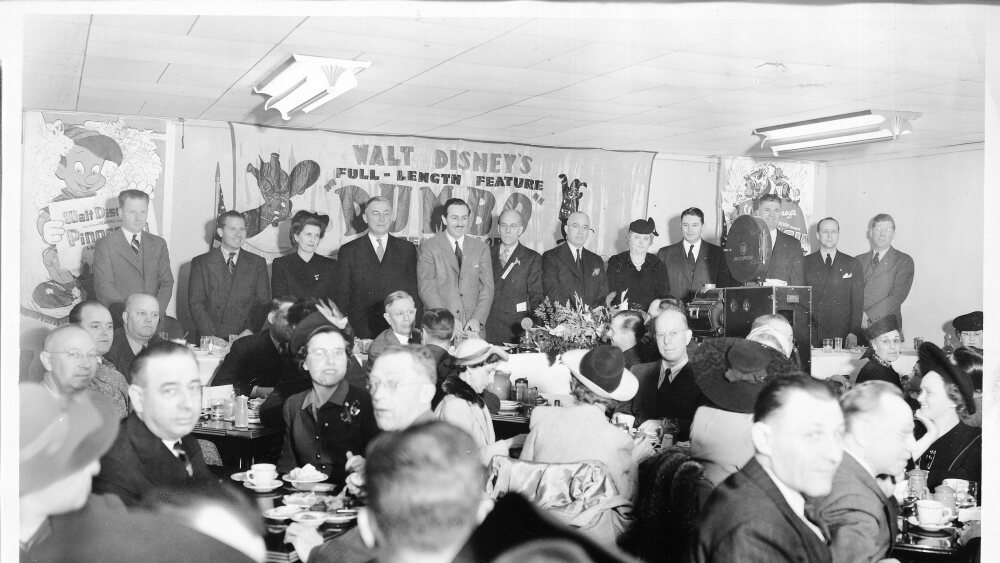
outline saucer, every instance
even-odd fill
[[[266,485],[254,485],[248,481],[244,481],[243,485],[247,488],[260,492],[266,492],[271,491],[278,488],[284,484],[279,480],[275,479],[270,483]]]
[[[912,525],[927,531],[936,532],[954,528],[954,526],[949,523],[943,524],[921,524],[915,516],[911,516],[907,521]]]

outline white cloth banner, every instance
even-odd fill
[[[645,217],[653,153],[533,147],[525,145],[428,138],[346,134],[324,131],[306,131],[233,124],[235,183],[231,200],[224,195],[228,208],[248,213],[248,245],[270,258],[291,251],[288,219],[300,208],[330,215],[331,221],[317,252],[328,255],[366,230],[360,213],[369,198],[379,194],[394,203],[394,220],[390,233],[418,243],[441,229],[442,204],[453,196],[465,200],[471,207],[469,234],[477,237],[498,238],[496,222],[503,209],[517,209],[525,218],[526,230],[521,243],[541,252],[552,247],[562,237],[560,220],[576,209],[588,213],[594,231],[587,246],[605,257],[615,253],[615,241],[633,219]]]

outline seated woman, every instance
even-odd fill
[[[645,323],[647,315],[642,312],[633,310],[626,310],[616,313],[609,324],[608,337],[611,343],[622,350],[626,369],[634,365],[654,361],[658,358],[658,353],[650,353],[648,343],[646,338],[647,331]]]
[[[865,336],[870,341],[870,346],[863,357],[871,358],[860,370],[856,379],[855,385],[872,380],[879,380],[891,383],[903,391],[900,374],[895,371],[891,364],[899,357],[901,340],[897,318],[893,313],[880,319],[864,330]]]
[[[336,261],[331,258],[315,253],[330,221],[329,216],[301,210],[293,214],[289,236],[295,252],[274,259],[272,263],[271,284],[271,294],[276,297],[294,295],[300,298],[316,297],[333,299],[334,277],[336,270]]]
[[[487,464],[494,455],[507,455],[512,444],[522,442],[514,439],[496,441],[491,417],[484,398],[485,388],[491,382],[498,363],[506,358],[506,353],[485,341],[478,339],[469,339],[462,342],[455,351],[452,370],[442,384],[444,396],[434,411],[437,418],[465,430],[473,439],[479,448],[482,461]]]
[[[348,357],[352,352],[354,337],[346,318],[334,310],[332,320],[312,329],[296,353],[300,368],[312,380],[311,388],[290,396],[284,404],[282,410],[286,433],[282,453],[278,463],[279,473],[287,473],[293,468],[311,464],[319,471],[328,475],[331,483],[343,484],[346,477],[345,465],[348,460],[348,452],[355,454],[363,453],[368,443],[379,431],[376,424],[370,395],[364,389],[350,385],[346,380]]]
[[[665,265],[656,255],[648,252],[656,233],[653,218],[646,220],[634,220],[630,225],[626,240],[628,251],[609,257],[607,268],[609,290],[615,293],[614,304],[619,305],[627,301],[627,308],[645,311],[656,296],[667,290],[669,284]]]
[[[976,413],[976,405],[973,398],[973,382],[970,376],[953,365],[942,350],[933,343],[926,342],[919,347],[917,367],[921,378],[920,408],[914,416],[927,428],[923,436],[919,436],[913,452],[913,459],[918,468],[929,471],[927,485],[932,492],[944,479],[955,478],[980,482],[982,473],[982,434],[981,429],[968,426],[959,420],[961,416]]]
[[[982,427],[983,362],[983,354],[982,349],[970,346],[964,346],[954,350],[953,359],[958,368],[970,376],[972,380],[974,391],[975,412],[961,417],[962,422],[967,425],[978,428]]]

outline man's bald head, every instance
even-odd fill
[[[140,293],[134,293],[127,298],[123,315],[125,332],[133,339],[143,343],[148,342],[155,333],[159,320],[159,302],[152,295]]]
[[[585,213],[581,212],[574,212],[567,218],[566,225],[566,237],[568,242],[573,245],[579,247],[583,247],[587,240],[591,231],[589,216]]]
[[[88,332],[76,325],[65,325],[55,329],[47,335],[39,359],[46,371],[45,378],[47,384],[62,394],[69,395],[88,389],[96,372],[98,354],[94,340]]]

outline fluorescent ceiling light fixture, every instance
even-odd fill
[[[272,109],[278,110],[284,120],[289,120],[292,114],[298,111],[307,113],[358,86],[356,74],[372,66],[370,62],[357,61],[293,54],[292,59],[280,68],[259,85],[253,88],[254,93],[260,93],[270,96],[264,107],[265,111]]]
[[[857,112],[755,129],[753,134],[762,136],[761,146],[770,148],[775,155],[784,152],[799,151],[870,142],[894,140],[901,135],[912,133],[912,126],[910,121],[919,118],[922,114],[914,112],[906,112],[871,110]]]

